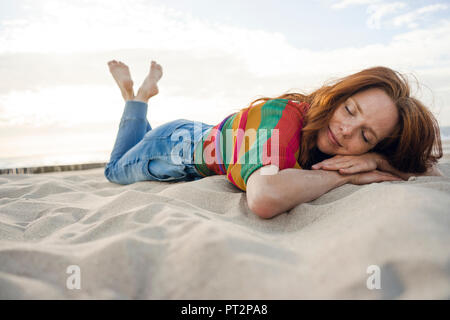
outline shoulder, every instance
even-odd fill
[[[280,121],[282,119],[288,122],[293,122],[295,123],[302,122],[309,108],[309,103],[285,99],[274,99],[266,102],[266,104],[261,108],[262,116],[272,116],[277,113],[280,117]]]
[[[265,103],[261,105],[261,107],[268,108],[284,108],[289,105],[289,100],[285,99],[272,99],[265,102]]]
[[[259,106],[264,108],[283,109],[287,109],[285,108],[294,109],[303,112],[307,111],[310,107],[310,106],[307,102],[303,102],[295,100],[281,99],[273,99],[265,102],[264,104],[263,104]]]

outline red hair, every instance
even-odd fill
[[[399,116],[399,122],[392,134],[380,141],[370,151],[379,153],[385,156],[391,165],[398,170],[405,172],[423,173],[443,156],[438,122],[430,110],[416,98],[410,96],[410,88],[406,77],[398,72],[386,67],[379,66],[366,69],[334,81],[325,85],[308,95],[300,93],[286,93],[276,98],[263,97],[251,102],[250,107],[261,101],[265,102],[273,99],[283,99],[294,100],[308,103],[310,107],[306,114],[302,134],[299,159],[300,166],[309,169],[311,165],[317,162],[317,154],[321,154],[316,145],[317,137],[319,130],[328,124],[336,108],[353,94],[372,88],[380,88],[391,98],[398,110]]]

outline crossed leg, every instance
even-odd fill
[[[144,180],[151,180],[166,181],[185,178],[187,174],[184,165],[173,164],[163,159],[157,159],[152,156],[153,153],[157,153],[170,155],[170,150],[167,150],[168,146],[158,139],[158,145],[151,137],[158,137],[158,130],[152,130],[150,124],[147,119],[147,104],[150,98],[158,94],[158,88],[157,83],[162,76],[162,67],[154,61],[152,61],[149,73],[143,82],[136,95],[134,95],[132,78],[128,66],[119,61],[111,60],[108,64],[111,73],[120,89],[125,102],[125,106],[115,143],[111,153],[110,160],[105,167],[105,175],[109,181],[123,184],[127,184]],[[147,135],[149,139],[142,139]],[[174,124],[168,123],[169,127]]]
[[[125,101],[125,108],[122,117],[121,123],[111,155],[109,163],[113,163],[119,161],[130,150],[142,140],[142,139],[152,128],[146,117],[148,100],[152,97],[158,94],[158,90],[157,83],[162,76],[162,67],[154,61],[151,62],[150,71],[140,87],[136,96],[134,94],[133,83],[129,69],[127,65],[119,61],[113,60],[108,62],[108,66],[111,73],[120,90]]]
[[[159,92],[158,88],[157,83],[161,78],[163,73],[161,65],[158,64],[154,61],[151,62],[150,70],[148,75],[147,75],[138,91],[136,97],[133,89],[133,83],[129,69],[129,67],[121,61],[112,60],[108,62],[109,69],[113,77],[120,89],[123,97],[125,101],[133,100],[148,103],[148,100]]]

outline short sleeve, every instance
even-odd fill
[[[289,104],[283,99],[277,99],[268,101],[258,109],[248,110],[248,115],[242,114],[243,118],[247,115],[244,132],[242,122],[240,127],[241,131],[237,130],[233,144],[234,149],[232,158],[227,168],[226,174],[228,180],[241,190],[246,191],[247,181],[251,174],[258,169],[264,166],[271,165],[275,165],[281,170],[288,168],[296,168],[301,169],[297,161],[299,150],[301,130],[303,122],[303,118],[299,108]]]

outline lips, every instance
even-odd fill
[[[328,128],[330,139],[336,146],[338,146],[342,147],[339,143],[329,127]]]

